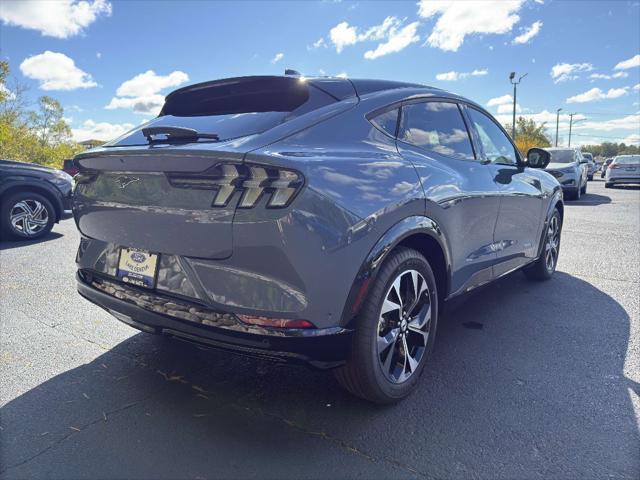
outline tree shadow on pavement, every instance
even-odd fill
[[[171,478],[295,478],[310,477],[601,478],[609,476],[637,478],[640,469],[638,429],[630,397],[639,386],[623,375],[630,327],[628,314],[613,298],[579,278],[560,272],[549,282],[528,282],[519,274],[512,275],[452,306],[441,321],[435,351],[415,393],[398,405],[382,408],[351,397],[338,388],[330,374],[204,350],[182,342],[138,334],[82,366],[60,374],[7,403],[0,411],[1,433],[0,468],[3,478],[80,478],[84,477]]]

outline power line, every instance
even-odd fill
[[[612,139],[623,140],[627,138],[625,137],[619,137],[607,136],[595,135],[583,134],[579,134],[573,133],[573,136],[589,137],[594,138],[599,138]]]

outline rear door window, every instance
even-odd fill
[[[398,138],[403,141],[424,149],[433,151],[440,154],[460,159],[471,160],[475,158],[469,135],[461,113],[457,104],[448,102],[427,101],[403,105],[400,128]]]

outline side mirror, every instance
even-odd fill
[[[527,166],[533,168],[537,168],[544,169],[550,163],[551,157],[549,152],[543,149],[537,148],[530,148],[527,153]]]

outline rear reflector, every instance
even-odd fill
[[[247,324],[255,325],[278,328],[291,328],[295,329],[312,328],[316,327],[310,322],[306,320],[294,319],[281,319],[247,315],[237,314],[235,315],[243,322]]]

